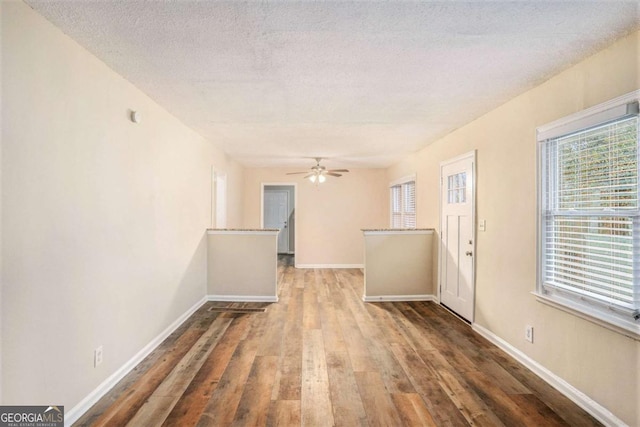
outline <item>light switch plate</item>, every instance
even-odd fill
[[[480,220],[479,223],[479,231],[486,231],[486,220]]]

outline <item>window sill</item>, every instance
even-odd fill
[[[537,301],[581,318],[637,341],[640,341],[640,325],[630,320],[624,319],[612,313],[608,313],[604,310],[590,309],[567,298],[557,295],[549,294],[545,294],[538,292],[532,292],[536,297]]]

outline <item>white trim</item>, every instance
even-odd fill
[[[626,425],[623,421],[618,418],[611,412],[591,398],[542,365],[489,330],[476,323],[472,323],[472,329],[511,356],[572,401],[590,414],[604,425],[621,427]]]
[[[601,310],[591,312],[585,305],[578,303],[572,299],[568,298],[563,298],[558,295],[543,294],[536,291],[532,293],[539,302],[573,315],[635,340],[640,342],[640,325],[628,320],[622,318],[614,313],[608,314]]]
[[[278,302],[278,296],[260,296],[238,295],[207,295],[206,297],[206,301],[228,302]]]
[[[164,330],[123,365],[105,380],[69,411],[65,411],[65,415],[64,426],[70,426],[74,423],[118,383],[123,378],[166,339],[172,333],[194,313],[206,303],[206,298],[203,297],[179,317]]]
[[[618,97],[577,112],[554,121],[543,125],[536,128],[536,133],[537,141],[545,140],[554,136],[549,136],[552,131],[557,128],[561,129],[575,123],[590,119],[595,116],[629,103],[640,100],[640,90],[637,90]]]
[[[417,176],[416,172],[415,174],[405,176],[394,180],[389,183],[389,188],[393,187],[394,186],[404,184],[410,182],[416,182]]]
[[[210,228],[215,228],[216,226],[216,170],[214,164],[211,167],[211,192],[210,197],[211,195],[210,211],[211,209],[210,216]]]
[[[365,302],[392,302],[415,301],[429,301],[436,302],[436,298],[435,295],[425,294],[420,295],[389,295],[371,296],[363,295],[362,300]]]
[[[374,235],[401,235],[405,234],[410,235],[426,235],[433,234],[434,230],[410,229],[386,229],[384,230],[362,230],[365,236]]]
[[[272,230],[268,229],[264,230],[260,230],[256,229],[257,230],[227,229],[209,229],[206,234],[213,235],[276,235],[280,232],[277,230]]]
[[[364,268],[364,264],[296,264],[295,268],[304,269],[353,269]]]

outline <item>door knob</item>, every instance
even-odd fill
[[[466,254],[468,256],[472,256],[472,252],[471,251],[467,251]]]

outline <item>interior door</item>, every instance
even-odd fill
[[[278,253],[289,253],[289,226],[288,222],[289,210],[289,192],[285,190],[264,190],[264,228],[275,228],[280,229],[278,236]]]
[[[440,302],[468,321],[472,322],[474,313],[474,272],[475,240],[474,228],[475,202],[475,176],[474,172],[475,162],[475,152],[473,152],[441,164],[441,203],[440,294]]]

